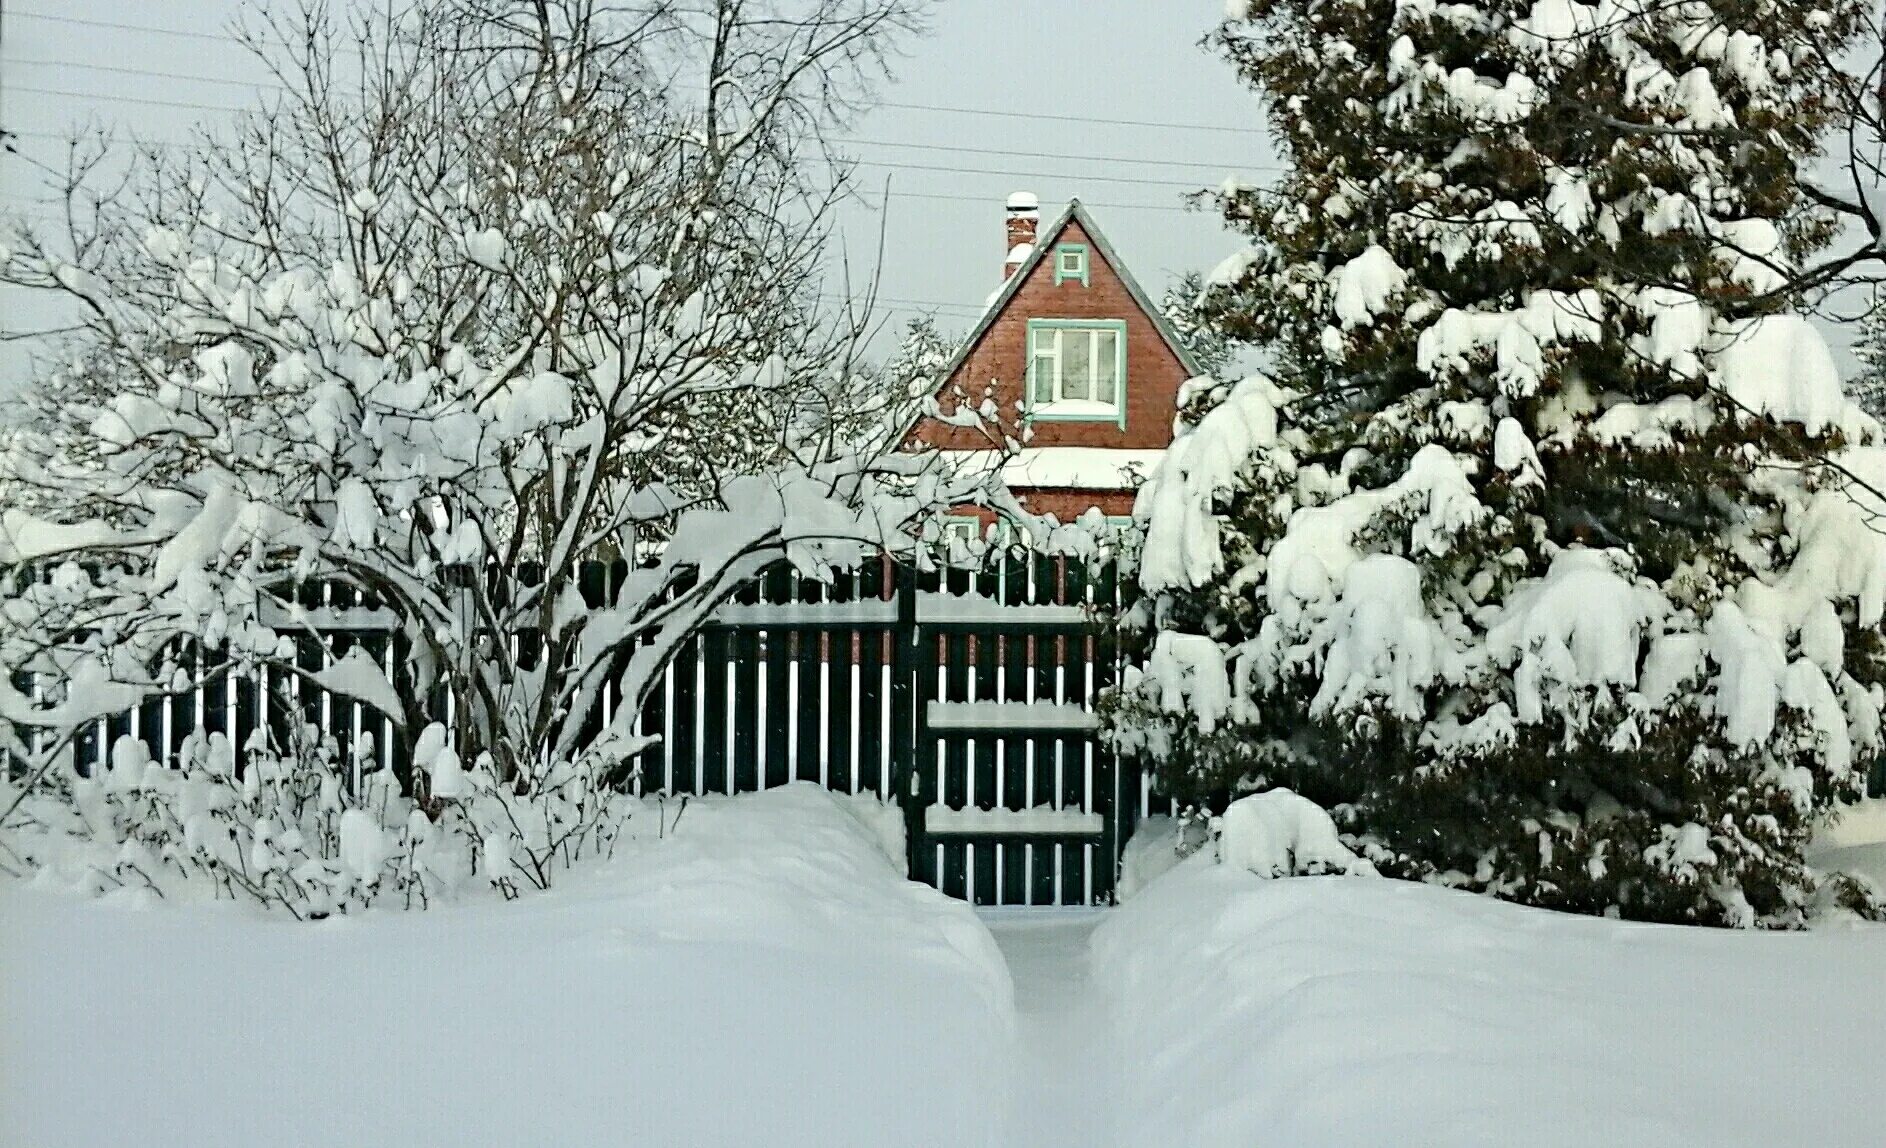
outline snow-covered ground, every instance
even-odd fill
[[[1806,934],[1765,934],[1625,924],[1544,912],[1432,887],[1372,878],[1262,879],[1212,861],[1207,850],[1158,880],[1112,915],[1094,937],[1094,977],[1117,1011],[1122,1036],[1118,1144],[1228,1148],[1263,1143],[1305,1148],[1348,1146],[1664,1146],[1876,1145],[1886,1141],[1878,1080],[1886,1058],[1886,927],[1836,925]]]
[[[748,798],[696,801],[657,838],[652,813],[610,864],[525,900],[300,924],[227,905],[140,909],[0,886],[0,1144],[46,1148],[116,1144],[223,1146],[533,1145],[828,1146],[984,1145],[995,1135],[1006,1066],[988,1053],[1011,1046],[1010,980],[988,933],[967,907],[900,878],[875,827],[814,786],[796,786]]]
[[[1204,851],[1163,874],[1136,850],[1140,890],[1118,911],[973,911],[901,878],[895,813],[804,785],[759,795],[646,808],[614,860],[514,904],[476,903],[412,914],[382,910],[306,925],[229,904],[143,907],[0,886],[0,1145],[611,1145],[922,1148],[1355,1147],[1871,1145],[1882,1141],[1876,1078],[1886,1059],[1886,927],[1837,925],[1793,936],[1640,926],[1562,916],[1419,885],[1366,877],[1263,880]],[[1866,836],[1857,818],[1840,841]]]

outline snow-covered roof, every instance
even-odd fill
[[[1151,473],[1165,454],[1165,449],[1122,449],[1098,447],[1052,446],[1022,449],[1001,464],[1002,479],[1011,487],[1106,491],[1134,489]],[[994,466],[1000,455],[996,451],[956,452],[966,466]]]

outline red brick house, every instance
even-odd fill
[[[1004,477],[1027,509],[1069,522],[1094,507],[1109,518],[1130,515],[1135,490],[1169,446],[1178,390],[1187,379],[1202,373],[1161,313],[1132,276],[1086,208],[1076,198],[1045,228],[1041,228],[1038,199],[1019,193],[1007,201],[1005,281],[946,369],[936,397],[945,414],[961,400],[977,405],[992,397],[1004,428],[1019,441],[1028,432],[1019,454],[1003,464]],[[996,458],[985,435],[926,419],[913,426],[906,443]],[[958,517],[966,530],[971,512],[984,527],[993,515],[967,508]]]

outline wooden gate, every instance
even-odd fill
[[[916,695],[906,810],[911,876],[980,905],[1086,905],[1111,901],[1118,855],[1117,813],[1121,810],[1116,763],[1095,740],[1094,700],[1114,679],[1117,668],[1108,623],[1117,601],[1116,568],[1023,555],[998,558],[979,571],[949,570],[934,589],[919,575],[913,601],[900,613],[900,637],[912,648],[911,686]]]
[[[1094,699],[1118,671],[1109,623],[1121,600],[1117,566],[1029,554],[997,555],[980,569],[931,569],[876,563],[822,585],[776,568],[716,614],[707,628],[683,648],[643,715],[643,729],[662,734],[641,765],[642,785],[670,792],[742,792],[802,780],[896,800],[906,812],[909,875],[983,905],[1089,905],[1111,901],[1121,844],[1149,797],[1136,771],[1122,772],[1095,739]]]

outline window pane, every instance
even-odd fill
[[[1095,333],[1091,331],[1077,330],[1064,333],[1064,349],[1060,398],[1074,400],[1085,400],[1093,398],[1091,356],[1092,340]]]
[[[1037,403],[1048,403],[1053,401],[1055,397],[1057,359],[1050,355],[1037,355],[1033,361],[1033,372],[1034,388],[1033,401]]]
[[[1109,329],[1095,332],[1093,340],[1094,356],[1093,379],[1094,399],[1111,404],[1118,402],[1119,347],[1117,331]]]
[[[1037,355],[1052,355],[1056,352],[1055,339],[1058,332],[1052,328],[1046,328],[1033,331],[1033,352]]]

